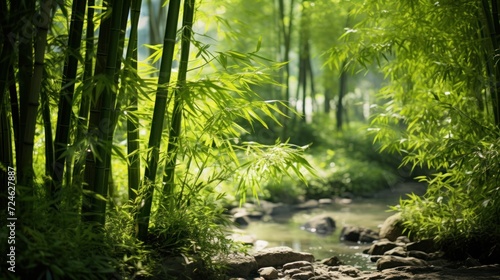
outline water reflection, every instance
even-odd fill
[[[387,212],[387,204],[379,201],[364,201],[362,202],[357,202],[347,205],[334,205],[305,211],[301,211],[294,213],[286,219],[278,217],[270,221],[265,222],[259,221],[253,221],[245,230],[246,233],[253,235],[256,239],[268,242],[267,247],[282,246],[287,246],[297,251],[313,253],[316,259],[322,259],[337,256],[346,264],[355,266],[363,270],[370,270],[375,268],[375,264],[370,261],[368,256],[362,254],[362,250],[369,247],[369,244],[359,244],[351,242],[340,242],[340,231],[344,225],[359,226],[376,230],[379,225],[388,217],[393,213]],[[331,217],[336,221],[337,229],[332,234],[324,235],[317,234],[301,230],[300,227],[312,217],[319,215],[327,215]]]

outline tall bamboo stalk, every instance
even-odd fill
[[[290,73],[289,58],[291,46],[291,35],[293,28],[293,16],[294,0],[290,0],[290,9],[288,15],[289,20],[288,25],[285,22],[285,9],[284,0],[278,0],[281,31],[283,38],[283,46],[284,48],[282,61],[286,63],[284,66],[284,78],[283,97],[286,103],[290,102],[290,91],[289,87]],[[288,106],[283,107],[284,119],[282,123],[283,127],[282,134],[282,138],[285,139],[288,137],[288,117],[289,111]]]
[[[71,124],[73,100],[78,64],[78,59],[77,55],[80,51],[86,4],[86,0],[74,0],[72,8],[71,21],[70,25],[68,43],[68,50],[66,54],[61,90],[58,107],[58,115],[56,127],[56,134],[54,143],[55,151],[55,160],[53,164],[51,175],[53,182],[50,192],[54,200],[62,184],[66,158],[66,153],[69,142],[69,136]]]
[[[136,114],[138,107],[138,98],[136,93],[128,92],[129,108],[130,113],[127,120],[127,150],[129,162],[128,169],[128,188],[129,200],[134,201],[140,184],[140,156],[138,152],[140,148],[139,137],[139,120]],[[134,78],[137,73],[137,56],[138,26],[140,15],[142,0],[132,0],[131,17],[131,27],[126,57],[126,65],[129,65],[133,76],[132,77],[128,70],[125,75]]]
[[[97,199],[92,193],[96,193],[95,183],[96,157],[101,156],[97,154],[97,145],[100,145],[99,140],[102,136],[100,134],[101,107],[102,99],[97,91],[97,87],[92,84],[92,91],[93,101],[90,105],[88,128],[88,141],[89,141],[85,158],[84,180],[85,184],[83,186],[85,191],[82,202],[82,220],[91,222],[96,220],[95,206]],[[102,16],[99,28],[98,43],[94,71],[94,78],[103,76],[105,72],[108,58],[110,37],[112,24],[110,16]],[[109,1],[104,1],[104,8],[103,13],[108,12],[111,8]],[[95,83],[100,87],[104,81],[96,79]]]
[[[30,162],[23,161],[23,154],[26,150],[30,155],[29,150],[31,134],[34,134],[34,130],[30,127],[35,125],[33,121],[36,117],[38,106],[38,96],[35,96],[30,93],[30,88],[33,71],[33,45],[34,27],[31,21],[35,13],[35,1],[14,1],[11,4],[11,11],[17,11],[12,13],[14,22],[18,22],[15,31],[17,35],[18,49],[18,70],[17,74],[19,99],[19,109],[20,114],[19,131],[20,131],[18,149],[16,151],[17,166],[19,171],[18,175],[21,180],[21,185],[24,185],[23,173],[29,173],[31,169],[29,166]],[[28,133],[26,143],[24,134]],[[25,157],[30,161],[31,155]],[[26,128],[28,125],[30,128]]]
[[[91,91],[93,82],[92,77],[95,39],[94,36],[94,10],[95,0],[89,0],[87,10],[87,21],[85,51],[83,79],[83,91],[80,102],[77,126],[77,134],[75,142],[80,145],[76,150],[84,153],[78,157],[73,168],[71,186],[76,189],[80,189],[83,178],[81,173],[85,164],[86,146],[85,135],[88,128],[88,123],[91,100],[91,96],[90,91]]]
[[[179,138],[181,134],[181,128],[183,109],[185,96],[189,94],[186,82],[192,32],[192,27],[195,9],[194,10],[195,0],[185,0],[184,5],[181,47],[181,55],[177,83],[174,93],[174,101],[173,114],[169,134],[169,139],[167,151],[167,161],[165,166],[164,183],[164,194],[169,195],[173,194],[175,187],[175,170],[179,144]]]
[[[29,96],[25,99],[27,103],[26,114],[21,113],[21,120],[25,115],[25,123],[23,137],[21,164],[22,170],[18,170],[21,181],[20,185],[27,188],[26,194],[30,196],[34,195],[33,176],[34,178],[33,161],[33,155],[34,141],[40,94],[44,69],[44,65],[45,51],[47,43],[47,35],[52,19],[52,12],[53,2],[49,0],[44,2],[40,7],[39,20],[32,20],[36,25],[36,35],[34,49],[34,65],[33,72],[25,78],[30,78]],[[30,203],[26,202],[26,210],[29,211],[31,207]],[[26,82],[20,79],[20,83]],[[22,98],[23,92],[20,92]],[[21,103],[21,111],[23,108]],[[31,47],[29,51],[31,54]]]
[[[102,92],[97,95],[100,100],[99,105],[96,109],[101,112],[99,119],[95,120],[98,126],[97,144],[94,151],[98,156],[94,157],[95,164],[92,166],[87,165],[85,170],[92,168],[91,172],[94,176],[91,181],[86,181],[86,183],[95,185],[93,187],[96,197],[95,196],[87,211],[91,215],[87,217],[89,221],[96,222],[100,229],[105,224],[106,200],[101,199],[108,196],[109,171],[111,159],[112,139],[114,131],[114,126],[113,122],[117,89],[118,73],[119,69],[117,68],[118,62],[121,57],[119,53],[120,45],[121,22],[124,5],[122,1],[116,0],[111,2],[111,24],[106,67],[104,73],[108,84],[103,88]]]
[[[161,63],[153,115],[151,129],[148,146],[150,151],[148,155],[147,164],[145,171],[143,185],[145,189],[143,202],[137,218],[137,226],[138,230],[137,235],[140,240],[146,240],[149,224],[154,188],[158,166],[160,146],[162,137],[163,127],[167,103],[168,87],[170,82],[175,44],[175,41],[180,8],[180,0],[170,0],[169,7],[167,16]]]
[[[47,89],[41,89],[41,96],[42,116],[44,129],[45,141],[45,175],[49,178],[51,175],[52,169],[52,165],[54,161],[54,148],[52,128],[51,122],[50,103]],[[46,180],[45,184],[46,188],[50,189],[52,182]]]

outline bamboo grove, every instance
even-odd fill
[[[280,67],[258,56],[259,42],[254,52],[242,53],[230,50],[211,52],[210,46],[195,38],[200,35],[193,28],[198,4],[193,0],[173,0],[165,2],[167,13],[163,26],[165,31],[162,44],[148,45],[150,57],[144,61],[138,61],[138,28],[142,0],[76,1],[1,1],[0,90],[0,142],[0,181],[7,182],[9,166],[17,171],[16,195],[20,223],[24,219],[26,228],[34,228],[28,221],[46,213],[62,213],[77,224],[88,225],[99,235],[105,232],[110,214],[121,205],[133,224],[130,235],[146,242],[153,226],[157,228],[175,212],[187,211],[204,196],[203,191],[212,192],[221,181],[231,181],[243,199],[249,190],[255,191],[261,178],[291,171],[302,179],[302,168],[312,170],[301,154],[305,148],[278,142],[273,145],[264,145],[254,142],[240,142],[239,137],[248,132],[240,123],[267,125],[263,116],[277,122],[286,115],[279,108],[287,108],[282,102],[262,100],[253,90],[256,84],[276,84],[268,73]],[[2,205],[7,205],[6,189],[2,183]],[[126,169],[115,169],[113,162],[123,162]],[[115,197],[126,197],[127,202],[115,204]],[[118,175],[126,174],[126,180],[117,182]]]

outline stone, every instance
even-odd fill
[[[412,251],[408,251],[408,255],[409,257],[413,257],[424,260],[429,260],[430,258],[429,254],[428,254],[424,252],[415,250],[410,250]]]
[[[277,267],[282,266],[287,263],[298,261],[303,261],[314,262],[314,256],[308,253],[298,252],[293,251],[290,247],[281,246],[277,247],[266,248],[260,251],[254,253],[254,257],[256,261],[259,268],[269,266]]]
[[[328,276],[324,275],[317,275],[319,276],[315,276],[311,278],[308,279],[310,280],[331,280],[332,278]]]
[[[263,200],[260,200],[260,205],[263,210],[265,214],[273,216],[280,215],[289,214],[292,210],[290,205],[285,204],[281,203],[275,203]]]
[[[358,241],[360,237],[360,228],[355,226],[344,226],[341,231],[340,235],[340,239],[343,241],[345,241],[358,242]]]
[[[468,257],[465,261],[465,266],[468,267],[473,267],[480,266],[481,264],[479,260],[474,258]]]
[[[242,212],[238,212],[233,215],[233,220],[236,225],[241,227],[245,227],[249,225],[250,224],[250,220],[247,215],[246,213]]]
[[[222,262],[227,266],[227,275],[233,277],[240,277],[245,278],[249,276],[253,272],[257,270],[257,263],[254,257],[252,256],[241,253],[229,254]]]
[[[316,208],[319,206],[319,202],[317,200],[311,199],[299,204],[295,206],[295,209],[300,210],[307,210]]]
[[[303,272],[301,269],[297,268],[292,268],[294,269],[290,269],[284,270],[284,274],[287,275],[292,275]]]
[[[368,251],[368,254],[373,255],[382,255],[386,252],[398,246],[397,243],[389,241],[390,240],[380,240],[379,242],[372,244]]]
[[[407,257],[408,253],[403,247],[399,246],[385,252],[384,255],[398,256],[403,257]]]
[[[261,277],[267,280],[278,279],[279,277],[279,275],[277,269],[273,267],[265,267],[258,270],[260,277]]]
[[[292,274],[291,279],[306,280],[310,279],[310,278],[314,277],[314,273],[312,272],[302,272],[300,273]]]
[[[195,277],[195,271],[196,271],[202,268],[201,262],[189,260],[183,256],[171,256],[164,259],[162,263],[162,270],[168,275],[175,278],[180,277],[186,277],[191,278]]]
[[[321,260],[320,264],[321,263],[328,266],[336,266],[343,265],[343,263],[338,257],[334,256],[333,257]]]
[[[370,229],[354,226],[344,226],[341,231],[340,238],[342,241],[346,241],[364,243],[371,243],[376,240],[378,239],[378,233]]]
[[[434,241],[430,239],[423,239],[425,240],[421,240],[409,243],[405,246],[408,251],[413,251],[413,250],[417,251],[421,251],[427,253],[432,253],[437,251],[438,249]]]
[[[405,266],[428,266],[427,262],[423,260],[411,257],[406,257],[406,258],[395,256],[383,256],[377,261],[376,266],[377,264],[377,270],[382,271],[382,270],[396,267]]]
[[[409,243],[412,241],[408,238],[410,237],[404,236],[400,236],[396,238],[396,242],[401,243]]]
[[[368,229],[364,229],[360,234],[358,242],[361,243],[371,243],[379,239],[378,233],[372,230]]]
[[[328,234],[333,232],[336,228],[336,224],[334,220],[334,219],[327,215],[317,215],[308,220],[308,221],[301,226],[301,229],[311,232],[321,234]]]
[[[346,265],[340,265],[338,271],[341,273],[345,275],[347,275],[353,277],[358,277],[361,273],[362,272],[358,269],[352,266]]]
[[[228,237],[235,242],[240,243],[246,245],[254,245],[257,240],[256,240],[255,236],[246,234],[241,234],[235,233]]]
[[[402,220],[400,212],[395,214],[387,218],[382,225],[379,231],[379,237],[381,238],[385,238],[391,241],[395,241],[398,237],[403,235],[403,232],[404,228],[402,224]]]
[[[294,261],[296,262],[292,262],[284,264],[283,267],[284,270],[293,269],[304,267],[311,267],[312,270],[312,266],[311,262],[305,261]]]
[[[329,205],[333,204],[333,200],[330,198],[322,198],[318,200],[318,202],[320,206],[325,205]]]

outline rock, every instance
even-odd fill
[[[398,246],[390,250],[385,252],[384,255],[397,256],[403,257],[407,257],[408,253],[403,247]]]
[[[308,253],[298,252],[293,251],[290,247],[282,246],[278,247],[266,248],[262,250],[257,252],[253,255],[256,261],[259,268],[269,266],[279,267],[287,263],[298,261],[303,261],[314,262],[314,256]]]
[[[403,266],[428,266],[428,263],[426,261],[411,257],[406,257],[406,258],[395,256],[382,256],[377,262],[377,270],[381,271],[385,269]]]
[[[312,269],[310,270],[313,270],[312,265],[310,262],[306,261],[295,261],[297,262],[292,262],[284,264],[283,267],[284,270],[294,269],[298,268],[307,267]]]
[[[246,214],[247,213],[247,209],[243,207],[236,207],[229,210],[229,212],[230,214],[234,216],[234,215],[238,213],[242,213]]]
[[[314,268],[311,262],[305,261],[297,261],[295,262],[288,263],[284,265],[283,266],[284,274],[290,276],[292,280],[293,279],[310,279],[313,275],[314,277]],[[307,274],[307,278],[305,278],[306,276]]]
[[[379,237],[378,233],[370,229],[368,229],[364,228],[362,232],[360,234],[359,241],[357,242],[362,243],[371,243],[379,239]]]
[[[338,271],[341,273],[345,275],[347,275],[353,277],[358,277],[361,273],[362,272],[358,269],[352,266],[346,265],[340,265]]]
[[[287,275],[291,276],[292,275],[299,273],[300,273],[304,272],[300,269],[298,268],[294,268],[292,269],[284,270],[284,274]]]
[[[249,225],[250,223],[250,219],[248,218],[246,213],[241,212],[237,212],[237,213],[233,215],[233,220],[236,225],[241,227],[245,227]]]
[[[333,257],[326,259],[321,260],[320,263],[321,263],[328,266],[336,266],[343,265],[343,263],[338,257],[334,256]]]
[[[321,234],[327,234],[331,233],[335,230],[336,226],[334,219],[326,215],[319,215],[312,218],[305,223],[301,226],[301,229],[311,232]]]
[[[317,200],[311,199],[299,204],[295,206],[295,209],[300,210],[307,210],[316,208],[319,206],[319,202]]]
[[[254,244],[253,250],[256,252],[261,250],[265,248],[266,248],[269,243],[268,241],[262,240],[256,240]]]
[[[409,238],[406,236],[400,236],[396,238],[396,242],[401,243],[409,243],[411,242]]]
[[[333,204],[333,200],[330,198],[322,198],[318,200],[319,205],[321,206],[325,205],[329,205]]]
[[[397,243],[389,241],[390,240],[380,240],[379,242],[375,243],[369,248],[368,253],[368,254],[373,255],[382,255],[386,252],[398,246]]]
[[[473,258],[469,257],[465,260],[465,266],[468,267],[473,267],[480,266],[481,264],[478,259]]]
[[[343,241],[359,242],[358,241],[360,237],[360,229],[359,227],[351,226],[344,226],[340,234],[340,239]]]
[[[385,238],[391,241],[395,241],[398,237],[403,235],[403,232],[404,228],[402,225],[402,220],[400,212],[395,214],[387,218],[382,225],[379,231],[379,237],[381,238]]]
[[[408,256],[410,257],[414,257],[419,259],[426,260],[430,259],[430,255],[424,252],[415,250],[410,250],[412,251],[408,251]]]
[[[378,239],[378,233],[370,229],[365,228],[361,227],[351,226],[344,226],[342,230],[340,235],[340,239],[343,241],[347,241],[363,243],[371,243],[376,240]]]
[[[292,274],[291,279],[306,280],[310,279],[310,278],[314,277],[314,273],[312,272],[302,272],[300,273]]]
[[[178,277],[182,277],[195,278],[195,271],[202,269],[202,265],[201,262],[193,261],[188,259],[183,256],[170,256],[165,258],[162,264],[162,269],[169,277],[173,277],[175,279]]]
[[[246,234],[242,234],[234,233],[228,238],[236,242],[241,243],[245,245],[254,245],[257,240],[256,240],[255,236]]]
[[[315,276],[309,279],[310,280],[331,280],[332,278],[328,276],[324,275],[317,275],[319,276]]]
[[[274,279],[278,279],[279,275],[277,269],[273,267],[265,267],[258,270],[260,277],[261,277],[267,280]]]
[[[252,272],[257,270],[258,267],[255,259],[253,256],[247,255],[240,253],[235,254],[231,254],[227,256],[228,257],[221,261],[227,266],[227,270],[226,275],[233,277],[240,277],[245,278],[249,276]]]
[[[351,198],[345,197],[337,198],[335,199],[335,203],[341,205],[347,205],[352,203],[352,196]]]
[[[261,199],[260,204],[265,214],[274,216],[277,215],[289,214],[292,210],[290,205],[285,204],[281,203],[273,203],[268,201],[262,200]]]
[[[430,239],[424,239],[426,240],[421,240],[414,242],[408,243],[405,248],[409,251],[413,251],[413,250],[417,251],[421,251],[427,253],[432,253],[437,251],[438,249],[434,241]]]

